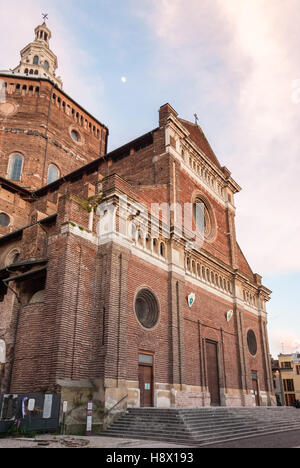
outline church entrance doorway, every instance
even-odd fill
[[[211,398],[211,406],[220,406],[221,403],[220,398],[219,370],[218,361],[218,343],[211,341],[207,340],[206,343],[207,370],[208,382],[208,386]]]
[[[154,357],[152,353],[140,352],[139,355],[139,377],[140,399],[140,407],[152,407],[154,398]]]

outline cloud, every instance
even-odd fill
[[[274,328],[269,327],[270,337],[270,346],[273,357],[281,353],[286,354],[292,354],[290,353],[300,352],[300,338],[298,334],[288,329],[278,328]]]
[[[182,76],[189,84],[189,96],[193,96],[192,103],[186,100],[183,108],[176,110],[181,114],[192,115],[191,105],[203,109],[206,115],[200,115],[200,124],[206,125],[209,120],[215,128],[210,129],[210,141],[222,163],[230,168],[234,177],[244,190],[236,196],[237,210],[237,231],[239,242],[254,270],[264,274],[300,271],[300,250],[298,244],[300,225],[298,202],[300,195],[299,175],[300,171],[300,148],[299,131],[300,105],[297,101],[300,96],[300,58],[296,48],[300,38],[298,27],[300,16],[298,0],[285,1],[279,0],[190,0],[184,3],[180,0],[163,0],[159,3],[151,0],[140,3],[134,2],[138,16],[155,32],[157,42],[156,69],[159,80],[172,80],[172,75]]]

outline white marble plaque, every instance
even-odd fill
[[[51,418],[52,407],[53,395],[46,394],[48,395],[45,395],[44,405],[43,412],[43,417],[44,419],[48,419]]]

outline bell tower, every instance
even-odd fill
[[[49,42],[51,38],[51,31],[47,26],[45,22],[35,28],[35,40],[20,51],[21,59],[20,64],[12,72],[29,75],[33,75],[47,78],[53,82],[58,88],[62,89],[63,84],[61,78],[56,76],[56,71],[58,67],[58,63],[56,55],[51,50],[49,46]]]
[[[49,46],[51,31],[44,22],[35,28],[34,40],[21,50],[21,60],[19,66],[14,69],[0,71],[0,179],[6,179],[9,183],[34,191],[53,183],[70,173],[95,160],[106,154],[107,148],[108,129],[63,91],[61,79],[56,76],[57,58]]]

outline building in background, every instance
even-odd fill
[[[281,354],[278,356],[278,360],[281,384],[283,405],[287,406],[294,406],[296,401],[299,400],[300,402],[300,353],[297,352],[292,354]]]
[[[94,401],[95,408],[94,425],[103,428],[103,417],[112,408],[149,406],[162,407],[239,406],[275,405],[267,329],[267,303],[272,292],[262,284],[262,276],[252,271],[236,239],[235,222],[235,197],[241,189],[226,167],[222,167],[198,124],[181,119],[169,103],[160,107],[157,127],[133,141],[107,154],[108,129],[63,91],[61,80],[56,77],[57,60],[49,48],[50,30],[43,24],[35,29],[35,40],[21,52],[21,64],[13,71],[1,71],[0,134],[0,388],[3,393],[60,393],[68,405],[67,425],[73,432],[85,428],[86,401]],[[195,215],[200,204],[204,215],[202,245],[196,245],[192,238],[200,229]],[[190,206],[188,229],[180,215],[186,205]],[[114,217],[113,232],[107,225],[110,208]],[[149,218],[154,203],[158,207],[151,219],[151,227],[155,226],[155,235],[150,227]],[[166,206],[180,207],[168,215],[163,210]]]

